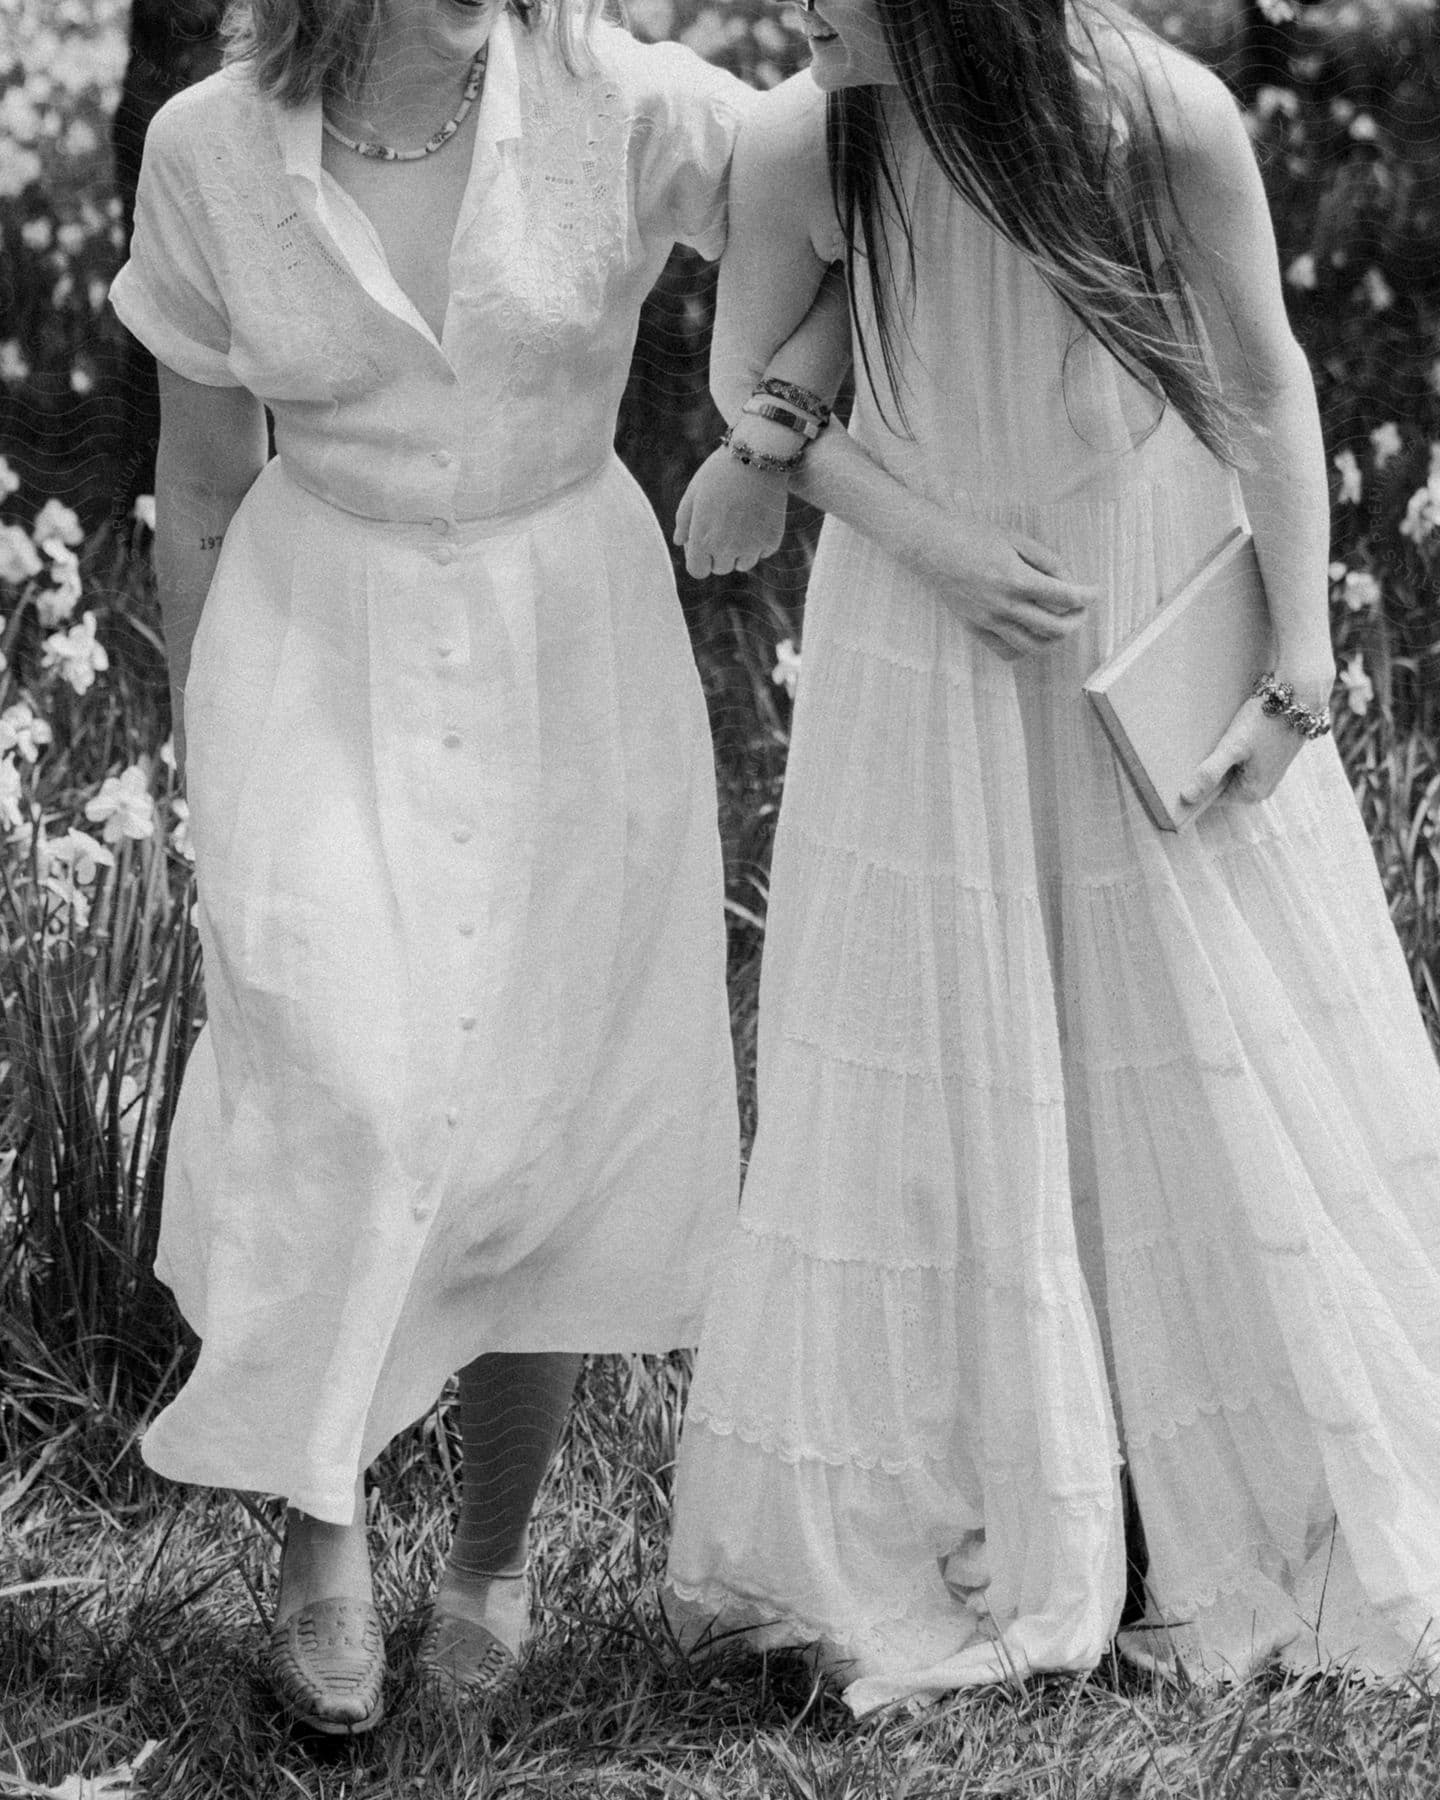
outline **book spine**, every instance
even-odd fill
[[[1172,816],[1164,801],[1134,754],[1127,738],[1117,719],[1107,695],[1088,688],[1084,690],[1091,702],[1110,742],[1153,823],[1161,830],[1178,832],[1181,822]]]

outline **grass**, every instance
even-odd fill
[[[1113,1665],[1084,1681],[1060,1677],[962,1695],[922,1712],[898,1707],[857,1724],[794,1654],[754,1658],[732,1648],[695,1667],[675,1655],[656,1605],[671,1458],[686,1380],[682,1359],[592,1360],[539,1512],[535,1561],[542,1629],[520,1694],[488,1716],[439,1702],[410,1679],[422,1608],[443,1553],[456,1459],[443,1414],[407,1434],[381,1460],[369,1502],[380,1606],[390,1628],[392,1678],[387,1719],[368,1739],[334,1745],[290,1734],[275,1714],[257,1669],[274,1576],[274,1510],[154,1481],[138,1462],[133,1429],[97,1408],[79,1409],[38,1461],[0,1473],[0,1795],[10,1771],[43,1788],[115,1768],[159,1740],[143,1771],[143,1793],[173,1800],[294,1800],[598,1796],[608,1800],[984,1800],[1005,1795],[1034,1800],[1231,1800],[1290,1795],[1326,1800],[1433,1800],[1440,1757],[1440,1701],[1402,1682],[1370,1687],[1338,1677],[1300,1683],[1263,1675],[1226,1691],[1183,1690]]]

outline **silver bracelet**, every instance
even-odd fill
[[[1332,730],[1332,716],[1327,706],[1317,710],[1308,709],[1296,702],[1293,687],[1276,679],[1273,671],[1257,676],[1251,692],[1261,701],[1262,710],[1267,716],[1279,718],[1308,740],[1318,739]]]

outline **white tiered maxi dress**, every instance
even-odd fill
[[[145,1435],[146,1460],[173,1478],[274,1492],[321,1519],[349,1520],[357,1470],[434,1400],[449,1373],[483,1351],[660,1350],[696,1341],[705,1280],[739,1189],[713,757],[705,707],[658,522],[611,448],[641,303],[677,238],[720,252],[728,159],[749,89],[676,46],[648,48],[607,26],[597,34],[598,69],[577,79],[561,68],[549,37],[500,18],[494,32],[469,181],[451,250],[451,307],[438,342],[396,284],[365,217],[321,171],[319,106],[283,110],[225,72],[164,108],[148,140],[132,259],[112,290],[118,312],[164,361],[195,381],[246,386],[274,409],[278,452],[234,516],[197,635],[185,705],[208,1021],[186,1071],[171,1147],[158,1267],[203,1342],[194,1375]]]
[[[682,1441],[670,1580],[695,1613],[769,1643],[819,1640],[856,1710],[1019,1672],[1094,1666],[1116,1628],[1125,1583],[1116,1454],[1127,1458],[1148,1542],[1151,1615],[1198,1664],[1239,1671],[1274,1646],[1299,1663],[1341,1658],[1379,1672],[1404,1666],[1440,1612],[1440,1084],[1360,819],[1332,741],[1307,746],[1270,802],[1220,802],[1181,836],[1152,828],[1089,711],[1079,683],[1243,517],[1236,485],[1173,416],[1132,450],[1151,415],[1142,395],[1068,317],[1026,262],[947,189],[911,132],[899,127],[919,243],[915,307],[899,332],[912,443],[887,430],[863,381],[852,430],[909,487],[1043,542],[1106,597],[1062,649],[1010,664],[985,649],[937,594],[844,524],[827,521],[810,581],[794,732],[775,850],[760,1003],[759,1125],[738,1225],[711,1298]]]

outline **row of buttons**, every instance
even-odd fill
[[[453,562],[457,553],[452,543],[442,541],[432,550],[433,560],[443,565]],[[464,744],[463,734],[452,726],[442,731],[441,742],[446,749],[459,750]],[[455,529],[453,521],[438,516],[430,520],[430,528],[438,538],[447,538]],[[460,824],[451,830],[452,842],[463,847],[473,838],[473,829]],[[463,918],[457,922],[457,931],[462,938],[472,938],[476,931],[475,920]],[[466,1013],[458,1017],[459,1029],[467,1034],[478,1025],[478,1015]],[[430,1218],[434,1210],[433,1204],[419,1203],[413,1209],[413,1217],[422,1223]],[[435,645],[435,653],[439,660],[447,661],[454,655],[454,646],[448,642]],[[452,1105],[445,1111],[445,1123],[452,1130],[459,1124],[460,1110]],[[453,459],[448,451],[438,450],[431,455],[437,467],[448,467]]]

